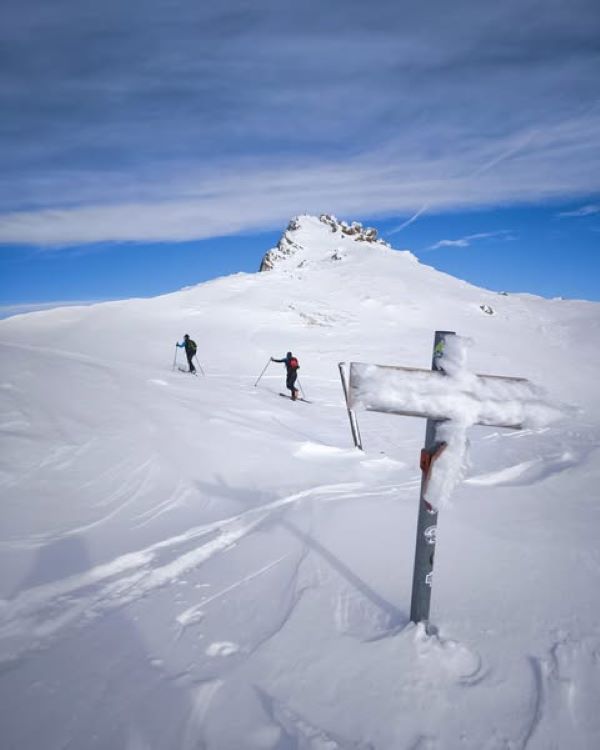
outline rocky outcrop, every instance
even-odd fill
[[[358,222],[353,222],[350,224],[344,221],[340,221],[334,216],[326,214],[322,214],[319,218],[320,221],[330,227],[332,232],[340,231],[343,235],[352,237],[357,241],[362,241],[371,242],[382,241],[377,239],[378,233],[376,229],[371,227],[364,227]]]
[[[302,228],[303,219],[313,222],[317,221],[316,217],[298,217],[291,220],[276,246],[267,252],[262,259],[259,270],[260,272],[272,270],[278,262],[293,255],[304,247],[298,242],[298,233]],[[364,227],[358,222],[349,223],[338,220],[334,215],[323,214],[318,217],[318,222],[328,228],[333,233],[339,233],[340,238],[349,238],[357,242],[376,243],[389,247],[388,243],[378,239],[377,229],[370,227]],[[340,260],[341,256],[337,250],[331,257],[335,260]]]
[[[293,240],[293,233],[301,227],[298,219],[294,218],[289,223],[284,233],[275,247],[268,251],[264,256],[261,262],[259,270],[261,272],[271,270],[277,262],[279,260],[294,254],[301,247]]]

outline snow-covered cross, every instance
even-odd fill
[[[525,426],[546,424],[560,413],[545,402],[538,388],[525,379],[471,373],[466,366],[466,353],[469,341],[448,331],[435,331],[431,370],[403,367],[385,366],[351,362],[347,381],[343,362],[340,369],[355,445],[362,449],[356,409],[427,418],[425,443],[420,462],[422,473],[411,605],[411,621],[428,621],[431,595],[438,509],[448,500],[453,489],[463,476],[467,443],[466,430],[474,424],[519,429]]]

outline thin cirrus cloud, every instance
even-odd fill
[[[468,247],[478,241],[492,239],[497,239],[505,241],[514,240],[514,235],[508,230],[500,230],[500,231],[480,233],[471,234],[457,239],[443,239],[433,244],[426,249],[433,250],[444,248],[461,248]]]
[[[599,214],[600,212],[600,205],[588,204],[577,209],[569,211],[559,213],[558,216],[562,218],[571,218],[584,217]]]
[[[424,204],[420,209],[407,219],[403,221],[400,225],[392,228],[387,234],[389,235],[393,235],[403,230],[415,222],[421,216],[428,210],[429,206]]]
[[[25,3],[7,0],[0,33],[4,61],[0,72],[0,165],[4,179],[0,188],[0,242],[57,247],[106,241],[176,241],[270,228],[303,211],[330,211],[349,216],[405,216],[404,226],[425,206],[427,212],[592,195],[600,191],[600,114],[596,81],[600,19],[595,0],[549,0],[545,2],[512,0],[493,6],[473,0],[432,0],[421,8],[414,3],[382,0],[375,13],[359,0],[296,3],[238,0],[221,5],[183,0],[107,1],[100,6],[73,0]]]

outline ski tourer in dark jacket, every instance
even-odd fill
[[[290,390],[292,400],[296,400],[300,391],[294,386],[297,378],[297,371],[299,368],[299,364],[297,358],[293,356],[292,352],[287,352],[286,357],[284,358],[278,359],[271,357],[271,361],[285,364],[286,370],[286,388]]]
[[[190,372],[195,374],[196,369],[192,361],[193,358],[196,354],[197,350],[197,346],[195,342],[190,338],[188,334],[184,334],[184,339],[182,343],[177,343],[176,346],[180,348],[184,348],[185,350]]]

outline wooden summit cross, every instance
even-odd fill
[[[438,509],[427,497],[434,463],[446,447],[439,430],[441,424],[451,425],[455,419],[465,427],[473,424],[520,429],[526,416],[530,416],[542,403],[537,389],[526,379],[471,374],[462,362],[444,358],[456,333],[448,331],[435,331],[431,370],[374,365],[352,362],[347,376],[344,363],[338,363],[355,446],[362,450],[362,442],[355,410],[357,406],[370,411],[427,418],[425,444],[421,452],[420,467],[422,471],[411,603],[411,619],[414,623],[429,620]]]

